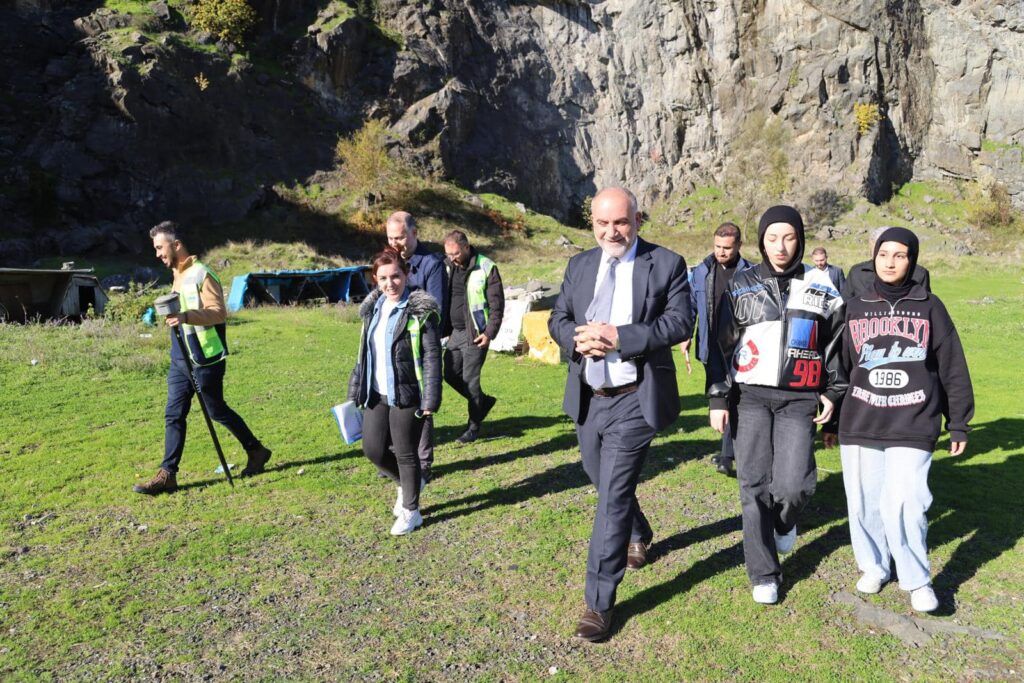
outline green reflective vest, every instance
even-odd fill
[[[207,366],[222,361],[227,355],[222,339],[215,326],[202,326],[183,323],[181,327],[188,352],[193,363],[198,366]],[[182,311],[197,310],[202,308],[200,295],[205,278],[212,277],[219,285],[220,279],[203,264],[197,260],[182,274],[179,296]]]
[[[489,276],[496,264],[488,258],[478,253],[474,266],[470,271],[466,283],[466,297],[470,315],[476,335],[483,333],[488,323],[490,312],[486,294]]]
[[[440,316],[435,313],[429,313],[421,318],[411,315],[406,324],[406,328],[410,336],[410,343],[413,355],[415,374],[420,394],[421,402],[425,395],[425,388],[423,375],[422,352],[422,329],[431,316],[434,316],[438,324],[440,324]]]

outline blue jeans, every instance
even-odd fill
[[[798,514],[815,491],[817,474],[813,451],[813,443],[816,426],[813,422],[818,402],[815,393],[741,384],[737,412],[735,448],[736,465],[742,511],[744,556],[749,579],[753,585],[771,582],[781,583],[782,575],[773,532],[785,535],[795,526]]]
[[[160,468],[176,474],[183,453],[187,426],[187,418],[195,392],[185,364],[182,360],[172,359],[167,379],[168,393],[165,415],[165,456]],[[259,442],[241,417],[226,404],[223,395],[223,384],[226,368],[226,361],[221,361],[211,366],[195,368],[195,373],[211,419],[225,426],[235,437],[247,452],[259,446]]]
[[[930,584],[930,567],[927,556],[927,511],[932,501],[927,479],[932,457],[929,451],[904,447],[885,447],[880,443],[878,448],[853,445],[841,445],[843,477],[847,500],[852,545],[856,561],[860,571],[886,581],[890,575],[890,560],[895,562],[900,588],[909,591]]]

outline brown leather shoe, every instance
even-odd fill
[[[272,451],[261,444],[255,448],[247,452],[248,457],[247,464],[240,474],[241,478],[255,475],[263,472],[266,464],[271,459]]]
[[[149,495],[155,495],[163,493],[171,493],[177,490],[176,475],[166,470],[161,468],[155,476],[147,482],[133,487],[133,492]]]
[[[627,557],[627,569],[636,570],[645,566],[648,561],[648,545],[641,542],[630,542],[628,546]]]
[[[598,642],[607,638],[610,633],[612,610],[600,612],[587,608],[581,617],[574,635],[575,638],[592,642]]]

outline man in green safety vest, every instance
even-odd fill
[[[481,371],[490,341],[495,338],[502,323],[504,304],[503,285],[495,263],[471,247],[465,233],[455,229],[444,238],[447,277],[446,317],[442,334],[448,337],[444,355],[444,380],[468,401],[469,420],[466,431],[457,439],[461,443],[469,443],[478,439],[481,425],[495,403],[497,398],[483,394],[480,383]]]
[[[228,350],[226,339],[226,308],[222,286],[216,274],[190,254],[184,243],[182,228],[172,221],[165,221],[152,228],[150,232],[156,255],[173,273],[173,290],[178,294],[181,305],[181,313],[167,316],[166,322],[170,327],[181,326],[188,353],[194,367],[194,377],[202,392],[211,418],[223,425],[237,438],[249,457],[241,476],[250,476],[263,471],[272,454],[253,434],[243,419],[226,404],[222,393]],[[176,477],[185,442],[187,418],[195,391],[182,349],[171,331],[171,360],[168,376],[168,394],[165,415],[165,455],[157,474],[148,482],[133,486],[134,492],[151,495],[174,492],[177,488]]]

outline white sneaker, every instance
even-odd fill
[[[939,604],[935,593],[930,585],[926,585],[912,591],[910,595],[913,609],[919,612],[931,612],[938,608]]]
[[[761,604],[775,604],[778,600],[778,585],[774,581],[753,586],[752,595],[754,601]]]
[[[409,510],[402,508],[401,512],[395,521],[390,531],[391,535],[398,536],[408,534],[423,524],[423,519],[419,509]]]
[[[864,573],[857,582],[856,589],[860,592],[866,594],[876,594],[880,592],[885,583],[889,580],[889,576],[880,577],[872,573]]]
[[[403,508],[403,499],[402,490],[401,486],[397,486],[397,497],[395,502],[393,508],[392,512],[394,517],[399,517]]]
[[[399,517],[403,508],[402,490],[400,485],[396,487],[397,489],[397,498],[392,510],[393,516]],[[420,487],[421,494],[427,484],[427,480],[421,479],[421,489]]]
[[[776,544],[776,549],[779,554],[789,554],[794,548],[797,536],[797,530],[795,526],[785,535],[780,535],[776,532],[773,532]]]

